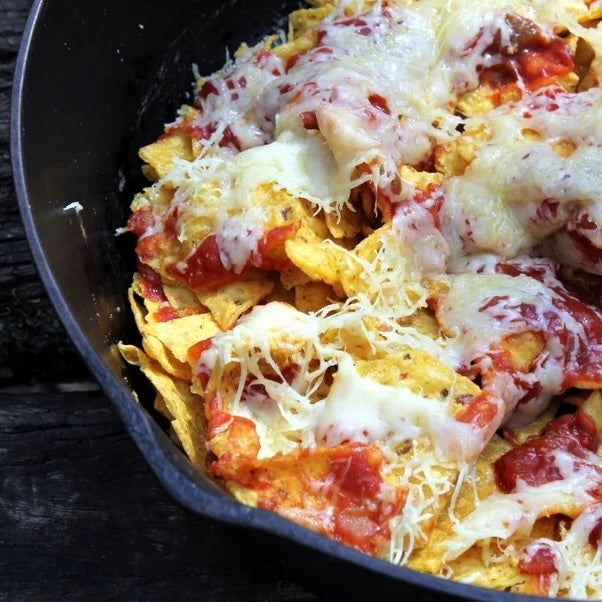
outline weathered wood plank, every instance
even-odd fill
[[[0,577],[0,599],[13,601],[49,599],[156,600],[179,599],[273,601],[316,599],[287,575],[267,552],[250,547],[250,539],[237,530],[191,514],[180,507],[163,490],[121,425],[120,419],[100,392],[30,396],[0,394]]]
[[[88,373],[72,346],[50,303],[39,278],[30,253],[18,210],[12,175],[9,151],[10,102],[14,69],[21,35],[32,1],[28,0],[0,1],[0,388],[21,384],[29,385],[41,382],[56,382],[88,379]]]
[[[244,533],[187,512],[167,495],[137,450],[107,399],[100,392],[25,395],[0,391],[0,600],[143,600],[200,599],[206,602],[229,600],[261,601],[316,600],[267,553],[261,553]],[[31,384],[42,391],[57,382],[87,379],[88,375],[61,326],[36,273],[18,211],[9,158],[9,121],[12,80],[20,37],[32,0],[0,0],[0,389]]]

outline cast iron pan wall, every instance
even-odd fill
[[[132,194],[144,185],[136,150],[155,139],[191,90],[193,62],[206,74],[224,65],[226,47],[232,52],[242,41],[253,42],[277,26],[284,26],[286,13],[299,5],[294,1],[178,1],[122,0],[76,3],[65,0],[36,2],[24,37],[15,80],[11,129],[13,166],[22,216],[36,263],[55,307],[80,353],[119,411],[130,433],[167,490],[187,508],[249,529],[251,544],[269,548],[275,559],[290,563],[310,586],[337,597],[366,600],[366,596],[404,596],[423,602],[464,599],[510,601],[518,597],[443,581],[375,560],[311,533],[272,514],[241,507],[193,469],[144,408],[151,393],[137,371],[126,368],[112,347],[118,340],[137,341],[125,295],[134,267],[133,240],[127,236],[116,237],[113,232],[125,223]],[[82,211],[64,210],[72,203],[81,203]],[[130,390],[136,390],[141,403],[137,403]]]

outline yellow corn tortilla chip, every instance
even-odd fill
[[[545,411],[540,414],[537,418],[530,423],[520,427],[504,429],[504,434],[505,438],[515,441],[519,444],[523,443],[531,436],[540,434],[548,422],[554,418],[558,410],[559,402],[556,400],[551,403]]]
[[[517,538],[505,543],[504,546],[509,545],[508,552],[501,548],[497,541],[484,546],[475,546],[471,548],[459,558],[449,563],[446,567],[446,572],[456,580],[487,588],[510,591],[525,594],[537,594],[531,588],[529,576],[518,569],[518,558],[516,552],[538,538],[555,539],[558,521],[556,517],[548,517],[537,520],[528,538]],[[511,550],[517,551],[512,554]]]
[[[441,173],[424,171],[420,171],[409,165],[401,165],[399,169],[399,175],[402,180],[409,183],[416,188],[422,190],[427,190],[429,186],[442,184],[443,176]]]
[[[428,336],[434,339],[440,335],[440,330],[439,325],[432,311],[425,309],[418,309],[418,310],[403,320],[403,324],[414,328],[419,332]]]
[[[425,398],[436,400],[448,409],[450,415],[455,415],[465,407],[467,399],[477,396],[482,391],[476,384],[443,365],[427,353],[408,348],[402,352],[388,355],[382,358],[356,361],[356,367],[359,374],[384,385],[397,386],[401,381],[412,392]],[[398,450],[399,456],[399,466],[390,473],[390,484],[397,485],[396,479],[405,478],[410,489],[417,489],[417,497],[429,500],[427,512],[423,510],[419,530],[411,545],[414,554],[429,542],[428,538],[453,493],[462,463],[449,460],[441,461],[433,454],[434,442],[422,437],[415,441],[409,442]],[[421,470],[416,470],[415,458],[429,459],[428,479]]]
[[[294,304],[297,309],[305,313],[315,312],[336,300],[336,296],[332,287],[322,282],[311,282],[296,286],[294,291],[295,295],[295,300]]]
[[[140,158],[148,164],[150,169],[145,170],[145,175],[152,180],[156,180],[166,175],[173,166],[175,159],[184,159],[190,161],[193,157],[190,137],[182,131],[177,130],[167,134],[159,140],[141,148],[139,152]]]
[[[334,10],[334,5],[329,3],[325,3],[321,5],[311,8],[296,10],[289,15],[289,39],[293,40],[306,33],[317,25]]]
[[[591,27],[589,28],[597,27],[602,19],[602,8],[593,7],[595,8],[591,8],[586,12],[582,13],[578,18],[579,23],[585,27]]]
[[[441,512],[441,516],[431,534],[427,545],[418,551],[410,558],[408,566],[417,570],[433,574],[440,574],[444,564],[443,559],[448,541],[454,534],[453,527],[456,521],[461,521],[475,509],[477,499],[483,499],[493,493],[496,489],[493,472],[491,466],[493,462],[511,448],[510,444],[495,434],[478,458],[475,464],[474,480],[462,483],[456,498],[452,500],[452,506]]]
[[[372,284],[366,276],[365,264],[374,264],[377,257],[378,251],[382,247],[384,238],[391,233],[391,224],[386,224],[362,240],[351,252],[346,255],[345,269],[342,269],[340,275],[341,284],[346,295],[352,296],[361,292],[368,293],[371,298],[380,291],[373,290]]]
[[[187,354],[190,347],[196,343],[210,338],[221,331],[211,314],[196,314],[163,322],[150,323],[145,326],[143,333],[143,337],[156,337],[173,355],[179,362],[186,364],[188,360]]]
[[[154,316],[163,304],[163,302],[150,299],[144,296],[143,292],[140,285],[140,277],[136,274],[134,277],[132,285],[128,291],[128,299],[139,331],[149,322],[154,320]],[[142,305],[137,301],[136,297],[142,299]]]
[[[321,281],[332,286],[338,295],[342,296],[341,280],[343,272],[347,270],[348,263],[345,250],[334,243],[326,245],[312,237],[309,241],[306,237],[298,236],[285,242],[286,253],[290,260],[311,279],[315,281]]]
[[[476,384],[447,367],[425,352],[409,348],[400,352],[373,360],[357,361],[358,372],[382,384],[397,385],[401,378],[405,385],[415,393],[447,403],[451,400],[460,399],[456,404],[460,409],[466,406],[463,400],[466,396],[476,396],[482,391]]]
[[[202,397],[191,392],[189,382],[177,378],[165,372],[160,365],[135,346],[122,344],[118,346],[122,355],[127,362],[139,367],[161,396],[169,414],[173,417],[171,424],[174,431],[182,445],[184,451],[195,466],[204,469],[206,453],[205,449],[204,436],[206,425]]]
[[[223,330],[228,330],[232,328],[240,316],[256,305],[273,290],[274,284],[265,273],[258,273],[256,278],[236,281],[222,286],[210,291],[197,293],[200,302],[209,309],[217,325]]]
[[[132,286],[128,290],[128,299],[133,316],[138,330],[141,331],[145,326],[147,322],[146,317],[149,311],[137,301],[136,296],[140,296],[138,282],[138,278],[137,274],[134,278]]]
[[[339,214],[329,213],[325,213],[325,222],[330,234],[335,239],[353,238],[362,232],[362,217],[358,212],[353,210],[350,206],[346,205],[342,209]]]
[[[165,345],[156,337],[146,333],[142,339],[142,347],[148,356],[159,363],[164,370],[169,374],[177,378],[184,380],[190,380],[192,373],[188,364],[180,361],[175,357],[169,348]]]
[[[435,148],[435,168],[445,176],[462,175],[477,155],[480,143],[487,140],[491,135],[481,126],[476,126],[465,132],[457,138]],[[483,88],[478,88],[473,97],[464,97],[463,112],[473,114],[479,114],[480,109],[473,105],[486,103],[485,92],[477,92]],[[489,106],[482,109],[483,114],[493,107]]]
[[[292,265],[293,266],[286,267],[280,271],[280,281],[283,287],[288,290],[292,290],[297,286],[306,284],[311,281],[309,276],[296,266]]]
[[[144,350],[151,358],[159,363],[166,372],[178,378],[189,380],[192,376],[187,354],[190,347],[196,343],[209,338],[218,333],[220,329],[210,313],[194,314],[165,321],[156,321],[152,319],[154,312],[146,312],[137,301],[135,287],[131,287],[128,293],[130,303],[137,327],[142,337],[142,345]]]
[[[167,406],[165,400],[161,394],[157,393],[153,404],[153,408],[158,412],[167,418],[170,422],[174,420],[174,417]]]
[[[177,310],[193,310],[197,313],[201,313],[204,309],[197,296],[192,290],[179,286],[164,284],[163,289],[166,297],[170,305]]]

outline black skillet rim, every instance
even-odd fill
[[[13,80],[10,133],[12,170],[19,208],[30,249],[41,280],[62,323],[80,355],[119,414],[131,436],[147,462],[169,494],[188,510],[235,526],[248,527],[271,534],[393,580],[401,587],[405,584],[422,589],[432,594],[460,599],[488,602],[538,602],[541,598],[488,589],[435,577],[371,557],[335,542],[269,512],[244,506],[223,494],[213,493],[200,486],[200,477],[188,462],[182,460],[179,453],[157,425],[138,404],[133,396],[100,359],[74,318],[54,278],[43,247],[35,229],[33,215],[27,192],[27,181],[21,160],[25,135],[22,128],[22,113],[24,109],[24,85],[26,80],[32,42],[40,25],[44,5],[51,0],[35,0],[23,32]]]

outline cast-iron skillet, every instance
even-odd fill
[[[144,408],[151,391],[137,372],[127,367],[113,349],[118,340],[137,341],[125,294],[134,268],[133,240],[128,236],[115,237],[115,229],[125,224],[132,195],[145,184],[136,155],[138,147],[155,139],[191,90],[192,66],[196,62],[201,73],[210,73],[225,63],[227,47],[232,51],[243,41],[254,42],[285,23],[285,14],[299,5],[295,0],[177,0],[116,0],[76,3],[69,0],[37,0],[32,10],[19,55],[14,86],[11,133],[13,169],[20,209],[34,258],[50,297],[70,336],[93,374],[119,412],[130,434],[168,492],[191,511],[246,528],[254,537],[274,548],[274,554],[292,553],[300,576],[312,587],[342,598],[364,600],[366,596],[405,596],[418,601],[467,599],[500,602],[525,601],[529,598],[446,581],[382,562],[336,543],[272,514],[240,505],[195,470],[166,435],[154,416]],[[83,210],[64,208],[78,202]]]

